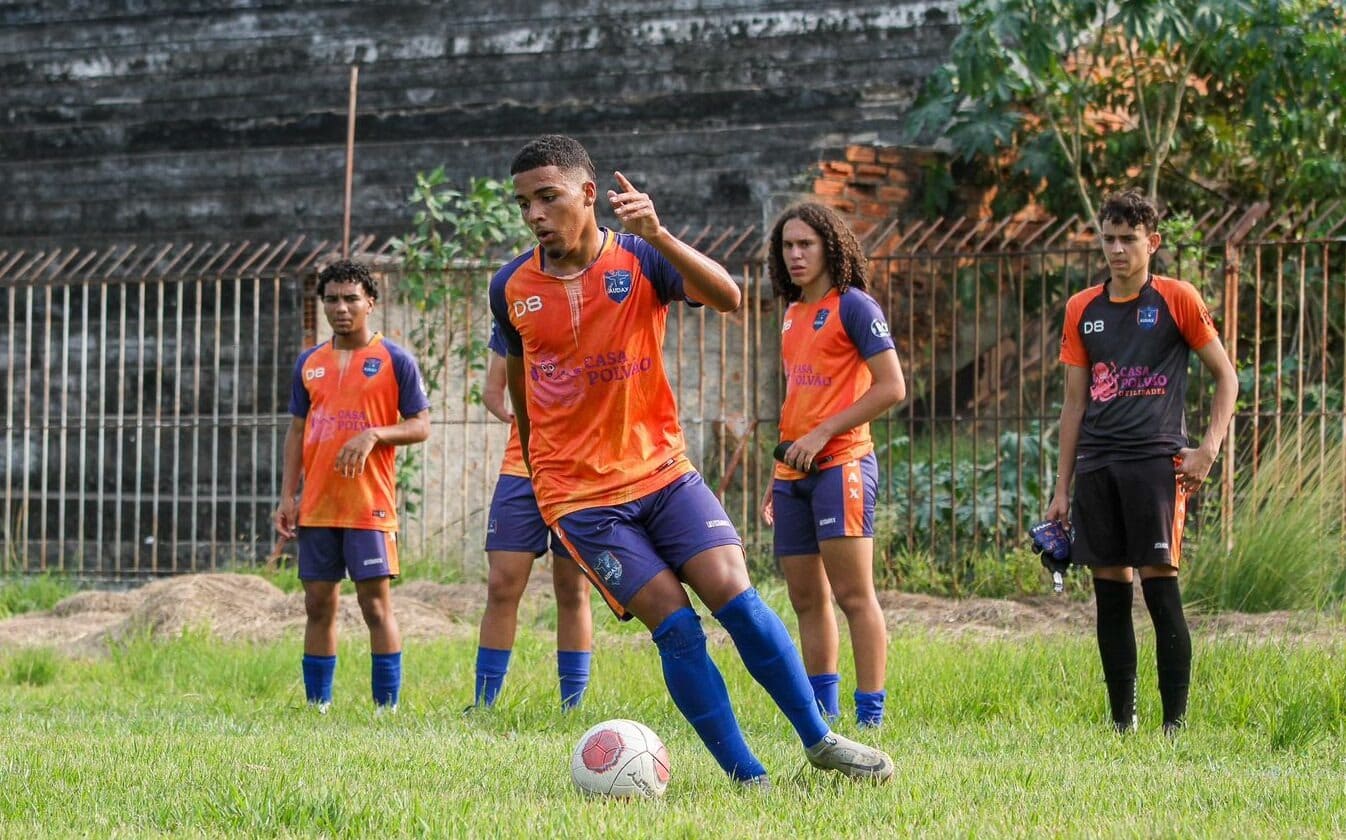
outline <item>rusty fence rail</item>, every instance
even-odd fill
[[[334,256],[331,245],[298,242],[29,255],[0,253],[0,385],[2,389],[0,567],[4,572],[55,570],[84,576],[122,579],[256,564],[279,551],[269,522],[276,498],[291,367],[298,350],[324,334],[310,290],[314,266]],[[1061,374],[1056,358],[1065,299],[1106,269],[1077,219],[891,226],[870,236],[872,292],[887,312],[909,384],[910,399],[873,425],[882,481],[877,540],[879,561],[898,582],[907,558],[925,554],[944,564],[1021,545],[1023,528],[1044,509],[1054,473]],[[1286,445],[1319,459],[1346,434],[1346,246],[1337,215],[1272,218],[1263,211],[1204,219],[1205,242],[1164,250],[1167,268],[1198,286],[1215,313],[1245,386],[1217,485],[1203,494],[1190,530],[1198,544],[1228,541],[1242,477],[1255,472],[1265,448]],[[484,297],[488,271],[464,269],[444,278],[461,292],[447,308],[427,313],[399,299],[399,269],[388,246],[358,239],[352,252],[375,265],[386,287],[375,325],[437,368],[430,441],[401,458],[404,556],[448,574],[475,577],[484,573],[485,516],[508,430],[481,408],[489,314]],[[759,235],[750,230],[683,233],[732,267],[745,288],[745,306],[728,316],[676,305],[670,312],[665,350],[692,457],[723,498],[754,559],[769,563],[770,535],[755,514],[769,480],[781,395],[778,304],[761,267]],[[1197,364],[1191,390],[1191,433],[1203,431],[1210,388]]]

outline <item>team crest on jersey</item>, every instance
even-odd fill
[[[632,288],[632,275],[630,271],[622,270],[610,270],[604,272],[604,283],[606,292],[610,299],[620,304],[627,298]]]
[[[813,322],[813,329],[816,331],[821,329],[826,322],[830,314],[830,309],[822,309],[818,311]]]
[[[363,362],[362,372],[367,377],[373,377],[380,371],[382,364],[382,360],[377,358],[368,358]]]
[[[591,566],[596,574],[610,587],[616,587],[620,582],[622,575],[622,566],[610,551],[604,550],[594,557]]]
[[[876,318],[871,322],[870,329],[871,333],[876,337],[881,338],[886,338],[890,336],[890,332],[888,324],[882,318]]]
[[[1140,327],[1144,329],[1152,329],[1158,322],[1159,309],[1154,306],[1143,306],[1138,309],[1137,314],[1137,322]]]

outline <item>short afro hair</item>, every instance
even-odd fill
[[[324,295],[325,286],[330,283],[358,283],[369,298],[376,301],[378,297],[378,289],[367,267],[350,259],[343,259],[331,263],[318,274],[317,285],[317,294],[320,298]]]
[[[1120,224],[1125,224],[1134,228],[1144,227],[1147,233],[1157,232],[1158,213],[1154,204],[1140,191],[1133,189],[1128,189],[1109,194],[1105,199],[1098,213],[1099,224],[1109,221]]]
[[[597,180],[596,171],[584,146],[576,140],[566,135],[550,134],[540,136],[527,143],[516,155],[511,165],[510,174],[514,175],[546,166],[555,166],[561,170],[576,169],[583,171],[590,180]]]

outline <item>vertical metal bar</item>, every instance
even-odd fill
[[[107,384],[108,373],[107,354],[108,313],[111,282],[106,280],[99,286],[99,338],[98,345],[101,363],[97,365],[99,388],[97,427],[97,439],[98,467],[95,472],[97,489],[95,506],[97,561],[94,567],[100,572],[105,571],[109,561],[115,569],[115,550],[111,558],[104,558],[108,548],[105,538],[105,524],[108,519],[106,505],[106,491],[108,476],[108,450],[106,444],[106,433],[108,428],[110,403]]]
[[[171,474],[175,478],[170,484],[170,545],[169,572],[178,572],[178,563],[182,553],[180,525],[182,518],[182,485],[178,477],[183,476],[182,442],[187,433],[183,420],[183,362],[188,344],[185,340],[185,326],[186,290],[189,281],[185,277],[176,283],[175,330],[173,388],[172,445]]]
[[[982,433],[979,396],[980,392],[981,372],[980,364],[982,343],[981,316],[981,286],[984,255],[977,253],[973,256],[972,276],[974,281],[972,324],[973,341],[972,346],[972,401],[971,472],[972,481],[971,488],[972,519],[970,551],[974,552],[981,548],[981,537],[979,522],[979,438]],[[954,383],[958,380],[958,366],[956,358],[952,372]],[[998,507],[994,514],[998,521],[999,512]],[[955,418],[954,429],[958,428],[958,422]],[[953,321],[957,321],[956,311]],[[956,357],[956,344],[954,351]]]
[[[42,424],[40,434],[39,499],[38,536],[38,548],[41,568],[46,570],[48,566],[48,493],[50,488],[49,479],[49,433],[51,425],[53,395],[51,377],[51,366],[53,335],[53,291],[50,283],[43,287],[43,335],[39,362],[41,369],[41,382]]]
[[[154,373],[154,393],[152,447],[152,467],[150,493],[149,571],[157,575],[159,550],[162,535],[160,531],[160,490],[162,471],[162,445],[165,356],[165,308],[168,280],[161,275],[155,286],[155,348],[153,369]]]
[[[1303,461],[1305,409],[1304,401],[1305,391],[1305,373],[1304,369],[1307,355],[1305,346],[1306,314],[1308,303],[1306,262],[1308,257],[1307,245],[1301,243],[1299,249],[1299,269],[1298,273],[1296,335],[1295,339],[1296,355],[1296,393],[1295,397],[1296,411],[1296,486],[1303,486]]]
[[[78,505],[75,530],[81,571],[90,571],[88,550],[90,545],[86,529],[86,517],[88,466],[92,455],[88,448],[90,391],[89,366],[90,343],[89,339],[90,315],[90,284],[85,283],[81,285],[80,368],[79,382],[83,397],[80,401],[80,412],[77,458],[78,492],[77,497]],[[95,562],[93,569],[98,569]]]
[[[132,466],[134,473],[134,491],[132,509],[134,513],[131,519],[131,557],[136,573],[141,571],[140,553],[146,541],[140,536],[143,481],[143,442],[146,430],[144,396],[146,341],[145,333],[146,293],[148,277],[141,277],[136,283],[138,290],[138,306],[136,311],[137,335],[137,362],[134,460]]]
[[[210,482],[210,525],[209,538],[210,568],[212,572],[219,568],[220,507],[220,401],[219,388],[222,369],[222,342],[224,305],[219,292],[227,286],[221,281],[215,288],[215,295],[212,303],[213,315],[213,356],[211,362],[211,386],[213,393],[211,399],[210,458],[208,466]]]
[[[950,381],[949,394],[949,415],[948,434],[950,454],[949,470],[950,486],[954,492],[953,504],[950,510],[950,543],[951,557],[958,558],[958,519],[957,514],[958,490],[957,481],[959,454],[959,441],[955,433],[959,412],[958,407],[957,355],[960,294],[958,290],[957,263],[952,260],[948,261],[951,282],[949,286],[953,291],[950,309],[949,326],[949,377]]]
[[[190,460],[191,464],[190,515],[189,550],[190,562],[189,571],[198,571],[198,551],[203,535],[202,521],[209,521],[200,514],[200,472],[201,442],[200,438],[202,399],[203,320],[204,278],[198,276],[195,287],[193,332],[194,330],[192,374],[193,381],[192,394],[192,408],[189,417],[191,433]],[[207,541],[213,541],[213,537],[205,534]]]
[[[1254,246],[1254,304],[1253,365],[1252,442],[1251,446],[1252,460],[1250,478],[1255,478],[1260,467],[1262,398],[1261,388],[1262,374],[1261,369],[1262,343],[1262,313],[1263,293],[1262,250],[1261,246]]]
[[[115,427],[116,433],[114,452],[114,508],[113,548],[115,557],[114,566],[117,576],[121,577],[124,565],[123,508],[125,503],[124,486],[126,467],[123,456],[125,451],[127,387],[126,378],[128,288],[120,284],[118,300],[119,305],[117,351],[117,411]]]
[[[33,372],[31,359],[24,359],[23,401],[24,399],[22,446],[23,451],[20,492],[18,531],[21,536],[22,570],[31,568],[30,552],[32,543],[30,536],[31,499],[32,405]],[[27,346],[33,345],[33,303],[34,289],[31,284],[25,287],[25,334]]]
[[[66,544],[68,537],[66,522],[66,504],[70,491],[68,484],[68,439],[69,431],[68,414],[71,391],[69,370],[70,362],[70,323],[73,313],[71,304],[72,290],[69,282],[62,282],[62,323],[60,347],[61,373],[57,391],[59,395],[59,447],[58,464],[59,488],[57,522],[57,562],[59,571],[66,572]]]
[[[715,319],[718,323],[720,336],[719,347],[719,404],[718,421],[721,431],[719,438],[719,460],[720,470],[723,475],[727,467],[728,450],[726,444],[726,439],[729,432],[727,421],[727,384],[729,355],[728,350],[728,316],[721,315]],[[721,493],[720,501],[723,506],[725,500],[724,493]],[[727,486],[721,484],[727,493]]]
[[[460,497],[462,501],[462,521],[465,525],[460,530],[460,552],[465,564],[468,556],[468,531],[469,513],[468,496],[469,478],[467,453],[471,451],[466,408],[470,404],[471,388],[471,371],[468,357],[465,351],[462,357],[464,361],[462,375],[458,378],[462,383],[462,398],[461,439],[463,456],[460,460]],[[469,272],[466,285],[467,291],[462,309],[464,345],[465,350],[470,346],[471,338],[470,332],[475,292],[475,272]]]
[[[1274,416],[1277,452],[1283,443],[1283,378],[1280,374],[1284,369],[1284,261],[1283,246],[1277,244],[1276,249],[1276,355],[1275,412]]]
[[[252,321],[256,335],[252,365],[252,382],[250,406],[251,422],[249,433],[251,442],[250,475],[249,486],[251,490],[251,497],[247,504],[248,514],[247,525],[250,543],[246,561],[251,564],[258,562],[260,552],[266,544],[268,535],[263,525],[265,506],[260,474],[262,463],[260,445],[263,424],[261,391],[262,383],[262,358],[261,348],[262,328],[261,295],[263,291],[263,278],[256,274],[252,279],[252,292],[249,296],[253,308]]]
[[[7,317],[6,392],[9,396],[5,401],[6,421],[5,426],[6,458],[10,468],[6,470],[4,498],[4,519],[0,531],[0,538],[4,539],[3,566],[5,573],[12,571],[10,562],[18,560],[22,553],[15,520],[11,518],[14,514],[13,499],[15,481],[23,474],[13,468],[13,455],[15,451],[15,420],[14,413],[16,402],[15,377],[20,355],[16,352],[17,340],[16,325],[17,285],[9,285],[7,292]]]
[[[242,394],[241,381],[241,357],[242,353],[241,334],[243,277],[237,274],[234,279],[232,362],[232,393],[231,406],[232,418],[228,456],[230,476],[227,525],[229,529],[228,542],[230,548],[226,563],[236,564],[242,552],[239,545],[240,527],[238,508],[238,499],[240,484],[239,476],[240,426],[241,421],[240,402]],[[217,461],[216,470],[220,470]]]

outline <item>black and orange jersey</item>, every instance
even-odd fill
[[[1185,404],[1190,350],[1198,350],[1219,337],[1209,311],[1192,284],[1152,274],[1136,296],[1120,301],[1109,299],[1107,282],[1072,295],[1067,304],[1060,359],[1066,365],[1085,368],[1089,373],[1089,395],[1077,451],[1077,472],[1110,462],[1173,454],[1189,444],[1185,420]]]

